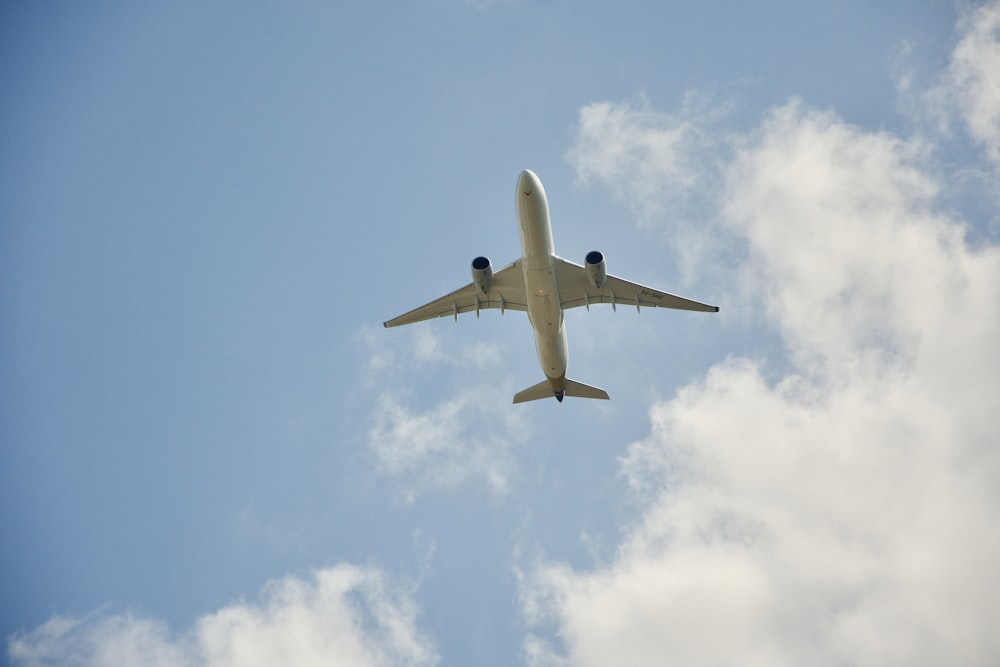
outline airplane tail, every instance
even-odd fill
[[[519,392],[514,396],[513,403],[520,403],[554,397],[561,402],[564,396],[605,400],[609,400],[609,395],[602,389],[571,380],[565,378],[564,390],[560,392],[554,392],[548,379]]]

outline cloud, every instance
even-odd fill
[[[482,369],[499,366],[501,356],[497,346],[480,341],[447,350],[442,349],[441,339],[429,329],[424,327],[413,328],[413,335],[415,340],[414,349],[414,357],[418,362],[448,363],[461,368],[474,369]]]
[[[950,63],[942,84],[933,94],[956,109],[969,134],[986,151],[988,158],[1000,168],[1000,2],[994,1],[978,7],[967,8],[962,14],[959,24],[960,39],[953,51]]]
[[[91,666],[146,665],[153,667],[182,667],[236,665],[343,665],[348,666],[411,665],[436,665],[439,657],[433,644],[416,627],[417,610],[408,591],[397,586],[378,570],[344,564],[316,572],[308,579],[288,577],[268,583],[257,603],[239,602],[198,619],[193,629],[182,635],[172,635],[165,623],[127,613],[110,615],[99,612],[84,618],[55,617],[31,632],[10,638],[7,652],[12,664],[32,667],[86,665]]]
[[[509,404],[512,393],[507,386],[483,381],[484,371],[489,370],[494,377],[501,364],[501,353],[495,345],[479,342],[446,345],[439,336],[426,327],[417,326],[393,333],[404,341],[390,349],[367,328],[358,337],[371,348],[365,370],[367,387],[410,386],[409,382],[389,381],[398,374],[424,373],[429,365],[448,364],[464,371],[464,377],[473,379],[453,395],[444,393],[431,403],[413,397],[405,390],[383,389],[375,396],[374,408],[368,416],[369,426],[366,440],[370,451],[374,454],[379,471],[400,481],[408,500],[412,501],[418,492],[434,488],[451,488],[478,478],[495,494],[507,492],[515,468],[512,449],[528,436],[524,417],[515,411],[495,410],[496,405]]]
[[[584,106],[579,112],[575,142],[565,157],[576,172],[577,181],[585,185],[596,183],[608,187],[614,196],[626,204],[639,226],[647,231],[661,229],[676,251],[675,260],[685,282],[691,282],[699,272],[699,266],[719,259],[716,231],[710,221],[716,200],[722,193],[716,175],[732,149],[732,137],[723,133],[721,121],[727,118],[733,107],[731,103],[718,103],[710,95],[688,92],[676,113],[666,113],[653,109],[643,95],[635,102],[597,102]]]
[[[479,341],[470,344],[456,345],[447,350],[441,336],[426,326],[420,325],[396,329],[388,333],[381,327],[377,328],[366,325],[361,327],[354,339],[368,348],[364,367],[365,385],[369,386],[383,379],[386,375],[398,370],[407,371],[431,363],[435,364],[446,363],[468,370],[479,370],[498,367],[502,357],[497,345]]]
[[[993,629],[1000,614],[1000,454],[995,447],[1000,411],[996,383],[1000,360],[1000,246],[967,243],[965,223],[934,210],[939,187],[929,166],[930,146],[883,132],[870,132],[794,101],[770,112],[758,130],[733,142],[731,165],[716,173],[724,185],[714,224],[721,242],[741,249],[742,257],[731,287],[732,299],[745,299],[781,342],[785,357],[771,362],[732,357],[651,410],[652,434],[631,446],[620,465],[644,511],[626,531],[614,561],[587,571],[543,561],[522,582],[523,610],[535,629],[524,642],[529,664],[740,665],[946,664],[989,665],[1000,663],[1000,639]],[[635,116],[625,107],[615,120],[627,142],[641,147],[663,141],[645,109]],[[622,157],[621,173],[670,174],[680,169],[670,154],[659,167],[628,164],[659,159],[657,150]],[[644,184],[635,194],[658,198],[654,186]],[[623,178],[610,172],[600,178],[616,183]]]
[[[712,106],[711,99],[689,92],[676,115],[653,110],[644,96],[636,103],[596,102],[579,110],[576,140],[566,157],[573,166],[580,181],[585,184],[599,182],[608,185],[616,196],[627,202],[642,224],[651,224],[667,210],[674,211],[687,205],[691,195],[709,186],[706,177],[713,166],[703,161],[708,148],[715,139],[706,129],[728,113],[728,105]]]
[[[368,443],[378,460],[382,472],[402,479],[408,487],[411,500],[418,489],[454,487],[471,479],[480,478],[492,492],[501,494],[507,491],[513,468],[512,446],[526,438],[526,425],[515,411],[496,410],[495,406],[509,403],[509,393],[487,384],[464,389],[459,395],[444,400],[425,410],[412,410],[399,394],[387,392],[380,395],[372,419],[373,423],[368,435]]]

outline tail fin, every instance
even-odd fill
[[[561,402],[564,396],[608,400],[609,396],[604,390],[568,379],[566,379],[563,392],[555,393],[548,380],[539,383],[519,392],[514,396],[513,404],[555,397]]]

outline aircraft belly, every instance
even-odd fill
[[[528,315],[533,327],[538,331],[558,332],[562,325],[562,312],[558,295],[553,261],[549,257],[549,265],[541,269],[530,269],[526,267],[524,271],[526,290]]]
[[[718,311],[716,307],[666,293],[613,276],[605,276],[610,284],[591,294],[586,283],[597,284],[604,278],[595,279],[589,253],[587,268],[555,256],[547,198],[541,182],[533,172],[525,170],[519,175],[515,194],[516,212],[522,248],[522,258],[494,275],[487,259],[484,269],[481,256],[472,261],[473,282],[420,307],[383,323],[387,328],[444,316],[454,316],[474,310],[478,318],[481,308],[525,310],[533,330],[538,360],[547,379],[514,395],[515,404],[554,396],[560,402],[567,396],[607,400],[609,395],[604,390],[567,379],[568,348],[563,309],[600,303],[616,304],[616,290],[619,303],[634,304],[636,308],[647,305],[687,310]],[[523,283],[507,270],[515,271],[522,270]],[[603,267],[603,258],[597,265]],[[597,270],[603,276],[603,268]]]
[[[542,332],[536,331],[535,337],[537,354],[544,373],[551,380],[557,380],[561,382],[565,377],[568,360],[568,347],[564,329],[556,333]],[[559,390],[562,386],[553,388]]]
[[[527,258],[546,258],[552,255],[554,251],[554,247],[547,205],[543,191],[533,197],[517,197],[517,214],[522,245],[523,255]]]

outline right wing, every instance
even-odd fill
[[[520,259],[493,274],[488,292],[484,294],[472,283],[433,301],[383,323],[385,327],[393,327],[413,323],[438,317],[453,316],[457,319],[458,314],[474,311],[478,314],[481,309],[493,309],[526,311],[526,292]]]
[[[556,268],[561,304],[564,309],[582,306],[588,307],[592,304],[611,303],[613,307],[617,305],[629,305],[639,307],[656,307],[705,312],[718,312],[720,308],[641,285],[609,274],[601,289],[591,286],[585,267],[561,258],[556,258]]]

